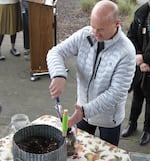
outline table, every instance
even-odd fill
[[[104,141],[95,136],[91,135],[86,132],[79,129],[76,129],[76,142],[75,146],[76,150],[76,154],[67,158],[67,161],[131,161],[131,160],[128,153],[126,151]],[[13,157],[11,151],[13,134],[11,134],[1,139],[0,140],[0,161],[13,161]],[[40,117],[32,122],[31,124],[45,124],[50,125],[56,127],[61,130],[61,123],[58,118],[50,115],[44,115]]]

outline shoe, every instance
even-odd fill
[[[5,60],[5,56],[0,55],[0,61],[3,60]]]
[[[31,54],[30,53],[30,49],[25,49],[24,52],[24,56]]]
[[[135,132],[137,128],[137,124],[134,124],[130,122],[124,130],[122,131],[121,136],[124,137],[129,137],[130,136]]]
[[[139,143],[141,144],[139,145],[144,145],[150,142],[150,133],[146,131],[143,131],[142,135],[141,135]]]
[[[20,52],[18,51],[14,48],[10,50],[10,53],[15,56],[20,56]]]

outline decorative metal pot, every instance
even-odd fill
[[[21,129],[14,134],[13,141],[12,154],[13,152],[14,161],[66,161],[67,159],[67,151],[65,138],[62,136],[62,132],[56,128],[48,125],[33,125],[31,126],[26,127],[22,129]],[[58,140],[59,142],[59,144],[58,149],[48,152],[40,154],[31,153],[24,150],[19,147],[18,144],[24,140],[31,137],[41,137],[48,138],[52,137]]]

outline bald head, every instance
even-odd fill
[[[118,19],[119,19],[119,10],[117,5],[113,2],[109,0],[102,0],[98,2],[97,2],[93,9],[91,13],[91,17],[94,16],[96,16],[100,18],[100,19],[103,18],[108,19],[114,21]]]
[[[102,41],[110,39],[117,33],[119,25],[120,25],[119,12],[118,5],[113,2],[109,0],[102,0],[97,3],[96,4],[93,9],[91,13],[91,18],[90,23],[93,30],[93,33],[95,37],[98,41]]]

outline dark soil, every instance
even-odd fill
[[[53,137],[48,138],[48,139],[44,137],[41,137],[35,136],[33,137],[29,137],[24,140],[20,141],[22,142],[17,143],[18,147],[24,151],[31,153],[38,154],[42,154],[50,152],[55,150],[59,148],[59,145],[60,141]]]

